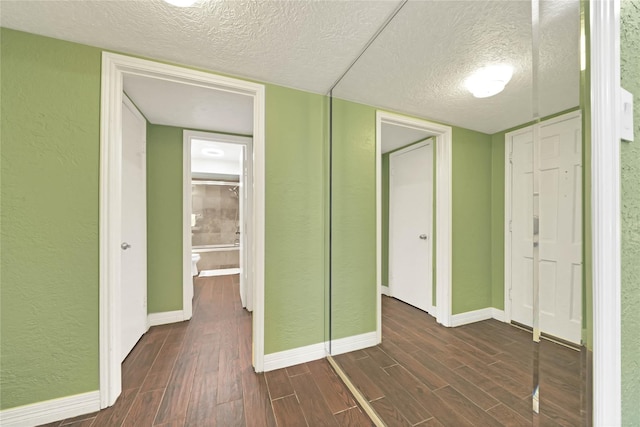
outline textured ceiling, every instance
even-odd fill
[[[367,50],[333,92],[335,96],[390,110],[407,113],[488,133],[492,133],[531,121],[537,108],[541,117],[577,106],[579,101],[579,0],[541,1],[540,63],[537,96],[533,96],[532,76],[531,6],[529,1],[510,0],[430,1],[410,0]],[[367,42],[398,5],[400,1],[250,1],[200,0],[195,8],[174,8],[161,0],[125,1],[84,0],[12,1],[0,0],[0,24],[5,27],[192,66],[324,94],[358,55]],[[461,86],[464,79],[478,67],[499,62],[511,63],[516,68],[512,80],[502,94],[486,99],[475,99]]]
[[[161,0],[115,1],[94,0],[76,1],[63,0],[33,1],[1,1],[0,24],[5,27],[138,55],[195,66],[240,77],[246,77],[318,93],[326,93],[335,80],[341,75],[397,5],[398,1],[299,1],[199,0],[195,7],[179,8],[170,5]]]
[[[334,96],[432,119],[492,134],[533,120],[532,43],[531,4],[525,1],[470,1],[452,2],[409,1],[334,90]],[[539,92],[539,115],[544,116],[577,106],[579,102],[579,3],[575,0],[541,2],[541,26]],[[474,98],[463,86],[464,79],[478,68],[495,63],[508,63],[514,67],[514,75],[504,91],[496,96],[482,99]]]
[[[124,78],[124,91],[136,105],[151,123],[200,130],[206,130],[247,135],[253,135],[253,97],[193,86],[152,78],[126,74]]]

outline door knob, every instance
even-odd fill
[[[124,250],[126,250],[130,248],[132,246],[126,242],[124,242],[121,244],[121,248]]]
[[[427,240],[428,238],[429,237],[425,234],[422,234],[418,237],[423,240]]]

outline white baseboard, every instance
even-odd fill
[[[264,355],[264,371],[266,372],[308,362],[324,358],[327,356],[327,342],[319,343],[275,353]],[[378,344],[377,339],[377,333],[374,331],[368,333],[344,338],[331,341],[331,349],[332,355],[338,355],[344,353],[374,346]]]
[[[181,322],[188,319],[185,319],[183,310],[179,310],[175,311],[163,312],[156,313],[152,313],[148,314],[148,320],[147,322],[149,327],[156,326],[173,323]]]
[[[451,326],[455,327],[477,322],[490,319],[495,319],[499,321],[504,321],[505,317],[504,311],[491,307],[486,308],[454,315],[451,318]]]
[[[264,355],[264,371],[266,372],[287,367],[320,359],[326,357],[326,353],[325,342],[314,344],[274,353]]]
[[[0,424],[4,427],[27,427],[39,425],[70,418],[100,410],[100,395],[99,390],[75,395],[17,407],[0,411]]]
[[[381,288],[381,294],[383,295],[390,296],[390,291],[389,286],[382,285]]]
[[[331,340],[331,353],[333,356],[370,347],[374,346],[378,344],[377,335],[376,331],[371,332],[335,340]]]
[[[492,308],[485,308],[478,310],[456,314],[451,316],[451,326],[455,327],[493,318],[492,317]]]
[[[501,322],[505,322],[506,318],[504,310],[502,310],[495,308],[491,308],[492,312],[492,318]]]

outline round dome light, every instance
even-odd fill
[[[196,2],[198,0],[164,0],[165,2],[177,7],[188,7],[193,6]]]
[[[206,148],[202,149],[202,154],[207,156],[214,157],[220,157],[224,156],[224,152],[222,149],[214,148],[208,147],[210,148]]]
[[[466,88],[477,98],[484,98],[493,96],[503,91],[506,85],[510,80],[513,74],[513,67],[505,64],[497,65],[484,67],[478,70],[466,79],[464,83]]]

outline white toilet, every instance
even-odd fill
[[[192,276],[198,276],[199,273],[198,272],[197,263],[200,259],[200,255],[197,253],[192,253]]]

